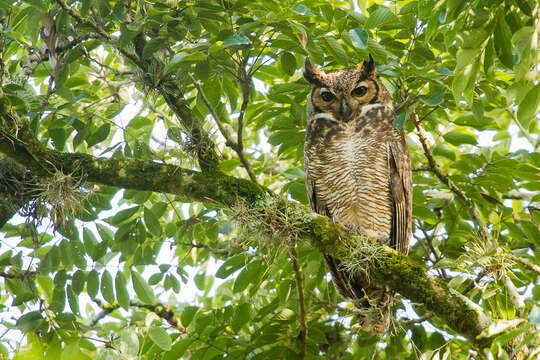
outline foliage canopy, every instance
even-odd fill
[[[379,358],[531,358],[539,355],[540,291],[540,152],[538,113],[540,109],[539,59],[540,4],[533,0],[479,0],[357,1],[324,1],[170,0],[140,1],[0,0],[0,224],[2,235],[0,254],[1,358],[154,359]],[[414,174],[414,235],[408,260],[379,248],[376,254],[387,254],[367,264],[377,280],[391,282],[399,294],[398,318],[392,334],[380,337],[361,332],[355,325],[355,307],[339,298],[329,278],[319,249],[333,246],[339,251],[349,235],[306,211],[303,162],[307,86],[300,69],[305,57],[328,70],[355,66],[372,54],[378,70],[397,103],[396,127],[407,131]],[[408,285],[392,278],[387,269],[397,269]]]

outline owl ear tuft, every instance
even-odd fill
[[[304,78],[310,83],[321,87],[323,86],[323,81],[322,83],[323,76],[323,72],[312,65],[312,64],[308,57],[306,57],[304,66],[303,71]]]
[[[376,75],[376,71],[374,59],[372,57],[370,53],[369,55],[369,60],[364,62],[359,66],[359,70],[361,70],[363,74],[363,77],[368,77]]]

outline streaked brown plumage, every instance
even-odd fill
[[[365,62],[355,69],[339,71],[327,74],[313,67],[307,58],[303,74],[311,85],[307,108],[308,127],[304,146],[307,194],[312,208],[316,212],[330,217],[336,222],[370,238],[377,240],[407,254],[412,222],[412,180],[408,150],[404,132],[396,130],[392,125],[395,117],[392,99],[377,75],[371,56],[369,61]],[[337,260],[325,255],[336,289],[345,298],[360,299],[381,287],[368,283],[365,279],[353,278],[340,268]],[[372,333],[386,330],[387,322],[377,325],[367,326]]]

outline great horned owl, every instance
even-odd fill
[[[308,125],[304,149],[307,193],[311,207],[317,213],[328,216],[336,222],[365,236],[380,241],[407,255],[412,223],[412,179],[409,155],[404,133],[392,127],[395,116],[392,98],[376,74],[375,64],[370,55],[369,61],[365,61],[355,69],[337,71],[327,74],[315,68],[306,57],[303,76],[311,85],[307,106]],[[358,304],[370,305],[364,299],[382,288],[364,279],[353,277],[341,268],[339,262],[330,256],[324,255],[338,293],[345,298],[356,300]],[[377,320],[366,327],[369,332],[383,332],[389,323],[387,318]]]

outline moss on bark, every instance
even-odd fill
[[[294,233],[301,238],[309,239],[314,247],[341,260],[351,256],[358,240],[342,227],[332,222],[329,218],[315,215],[304,206],[275,197],[270,191],[248,180],[235,178],[216,171],[210,172],[200,172],[182,168],[172,165],[137,159],[97,158],[87,154],[75,153],[67,153],[46,149],[18,118],[14,112],[4,105],[0,93],[0,152],[4,153],[35,173],[44,176],[51,175],[58,171],[79,176],[86,181],[122,188],[169,193],[178,195],[187,201],[197,201],[214,204],[221,207],[234,207],[241,203],[249,210],[263,215],[269,208],[287,213],[283,225],[288,229],[294,228]],[[423,265],[400,253],[376,243],[381,254],[370,263],[369,278],[388,286],[410,300],[422,304],[440,318],[454,331],[467,337],[481,346],[489,346],[489,340],[485,339],[481,342],[475,339],[487,325],[480,318],[480,314],[461,298],[450,291],[444,282],[428,276]],[[269,207],[268,202],[278,201]],[[279,219],[274,212],[273,219]]]

